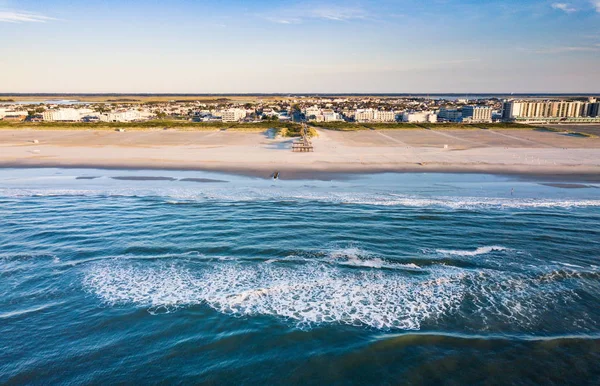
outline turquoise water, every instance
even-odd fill
[[[600,191],[598,184],[549,184],[488,175],[428,174],[379,174],[367,176],[321,176],[321,180],[269,180],[203,172],[48,169],[0,169],[0,383],[154,383],[158,382],[240,384],[288,383],[323,384],[406,383],[597,384],[600,377]]]

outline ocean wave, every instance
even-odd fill
[[[360,249],[349,248],[329,251],[330,258],[349,260],[352,255],[357,255],[359,269],[350,269],[320,261],[301,264],[275,264],[276,260],[271,259],[261,263],[254,261],[228,261],[197,264],[192,266],[177,262],[152,261],[148,262],[114,259],[95,262],[84,271],[83,287],[107,305],[134,305],[147,308],[151,313],[172,312],[182,307],[204,304],[219,312],[236,316],[270,315],[290,321],[302,329],[317,325],[336,323],[380,329],[420,330],[424,324],[431,328],[449,318],[458,318],[472,331],[516,330],[539,329],[538,322],[546,310],[566,303],[577,304],[579,296],[574,286],[566,286],[560,277],[556,277],[483,269],[473,270],[443,265],[431,266],[415,275],[399,270],[381,270],[377,258],[365,259]],[[593,330],[598,322],[575,313],[562,316],[566,325],[572,324],[571,318],[577,317],[582,330]]]
[[[100,197],[143,197],[159,199],[164,203],[170,205],[183,205],[206,201],[239,202],[267,201],[288,202],[323,202],[337,204],[378,206],[423,207],[437,207],[458,210],[481,209],[489,208],[494,209],[575,208],[596,207],[600,206],[600,200],[590,199],[575,200],[571,199],[508,198],[482,197],[438,196],[434,197],[398,194],[391,192],[357,193],[359,192],[303,191],[276,188],[270,189],[247,188],[243,189],[200,188],[192,190],[167,188],[156,189],[127,188],[120,189],[113,189],[0,189],[0,197],[18,198],[23,197],[95,196]]]
[[[464,294],[464,289],[461,283],[463,273],[441,273],[434,275],[428,280],[417,280],[376,270],[365,270],[346,272],[321,263],[287,268],[270,264],[223,264],[200,271],[194,271],[176,264],[164,265],[134,265],[115,260],[95,264],[86,271],[83,281],[84,287],[108,305],[135,304],[153,310],[171,311],[181,307],[196,304],[206,304],[220,312],[239,316],[262,315],[272,315],[293,321],[301,328],[324,323],[339,323],[385,329],[394,329],[418,330],[423,320],[436,317],[457,307]]]
[[[512,249],[501,246],[484,246],[476,248],[475,250],[459,250],[437,249],[433,250],[437,253],[445,255],[462,256],[475,256],[487,254],[494,252],[512,251],[510,250]]]
[[[375,256],[371,253],[355,246],[348,247],[334,248],[326,252],[327,258],[330,261],[340,265],[356,267],[398,269],[406,269],[419,270],[421,267],[413,263],[404,263],[390,262],[380,257]]]

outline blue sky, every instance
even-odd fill
[[[318,92],[423,92],[600,92],[600,0],[504,0],[376,0],[317,1],[165,0],[86,0],[0,0],[0,92],[183,92],[187,93]]]

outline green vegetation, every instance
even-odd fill
[[[314,127],[332,130],[345,131],[370,130],[391,130],[414,129],[430,129],[437,130],[441,129],[454,130],[462,130],[469,129],[473,130],[480,129],[534,129],[534,126],[516,123],[499,123],[477,124],[445,123],[403,123],[399,122],[391,123],[365,123],[343,122],[326,122],[320,123],[312,122],[308,124]]]
[[[596,137],[593,135],[588,133],[578,132],[569,131],[569,132],[564,133],[564,135],[572,137],[581,138],[589,138]]]
[[[409,123],[364,123],[362,125],[370,129],[375,130],[387,130],[418,129],[423,127],[419,124]]]
[[[346,122],[321,122],[323,123],[310,122],[308,127],[314,127],[332,130],[345,131],[369,130],[369,128],[358,123]]]
[[[518,123],[510,123],[506,122],[508,123],[498,123],[480,124],[476,125],[478,126],[485,129],[534,129],[535,127],[531,125],[524,124]]]
[[[285,137],[294,137],[300,135],[301,125],[297,123],[287,122],[280,122],[276,120],[264,120],[257,122],[232,123],[214,122],[194,122],[186,120],[160,119],[143,122],[101,122],[91,123],[77,122],[73,123],[63,122],[14,122],[0,120],[0,129],[78,130],[107,130],[122,129],[131,130],[174,129],[186,131],[207,130],[260,131],[272,128],[278,130],[278,134]],[[444,123],[424,123],[420,124],[408,123],[363,123],[341,122],[327,122],[323,123],[310,123],[308,127],[311,135],[316,135],[316,128],[343,131],[374,130],[412,130],[416,129],[451,130],[462,130],[469,129],[473,130],[490,129],[523,129],[553,131],[565,131],[514,123],[470,124]],[[585,133],[580,136],[587,136]]]
[[[301,137],[301,126],[296,124],[289,124],[294,126],[278,128],[276,130],[276,135],[283,137]],[[314,128],[309,126],[308,129],[308,137],[314,137],[319,136],[317,132]]]
[[[299,134],[301,126],[298,124],[286,122],[263,121],[254,123],[234,123],[212,122],[199,122],[168,120],[154,120],[143,122],[102,122],[90,123],[76,122],[72,123],[64,122],[13,122],[0,120],[0,129],[20,129],[75,130],[79,129],[86,130],[113,130],[118,128],[133,130],[158,129],[204,130],[216,130],[221,129],[244,130],[256,130],[258,131],[270,128],[286,128]]]
[[[475,130],[482,129],[482,126],[475,124],[448,123],[421,123],[423,124],[418,124],[420,127],[433,130]]]

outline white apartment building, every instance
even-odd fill
[[[9,108],[5,109],[3,108],[1,109],[0,110],[0,119],[2,119],[6,116],[26,116],[28,115],[28,111],[22,110],[14,110],[13,108]]]
[[[376,111],[375,114],[374,120],[377,122],[395,122],[396,120],[396,113],[393,111]]]
[[[396,122],[396,113],[393,111],[384,111],[372,109],[357,109],[355,112],[354,117],[357,122]]]
[[[305,109],[304,112],[306,119],[318,122],[328,122],[343,121],[343,118],[341,114],[337,113],[332,109],[322,109],[314,106]]]
[[[462,118],[464,122],[469,122],[488,123],[492,122],[492,109],[487,106],[464,106],[462,109]]]
[[[354,116],[356,121],[359,122],[373,122],[375,117],[375,110],[373,109],[357,109]]]
[[[310,120],[312,116],[317,117],[321,115],[322,115],[322,109],[316,106],[312,106],[312,107],[305,108],[303,112],[306,118],[306,119]]]
[[[503,120],[510,120],[533,121],[560,121],[558,120],[582,121],[595,120],[600,118],[600,102],[564,101],[510,101],[503,104]]]
[[[437,115],[430,111],[423,111],[421,112],[405,112],[402,117],[402,122],[415,123],[437,123]]]
[[[317,121],[328,122],[344,121],[341,115],[342,114],[337,113],[330,109],[328,109],[322,111],[322,115],[318,116],[317,117]]]
[[[144,114],[137,110],[126,110],[122,111],[112,112],[104,114],[99,115],[100,120],[106,122],[129,122],[139,120],[150,117],[148,113]]]
[[[223,110],[221,113],[223,123],[224,122],[237,122],[245,118],[246,116],[246,110],[241,108],[229,108],[231,109]]]
[[[62,108],[61,108],[57,109],[47,110],[42,113],[43,119],[45,121],[80,121],[82,117],[93,113],[93,110],[89,109]]]

